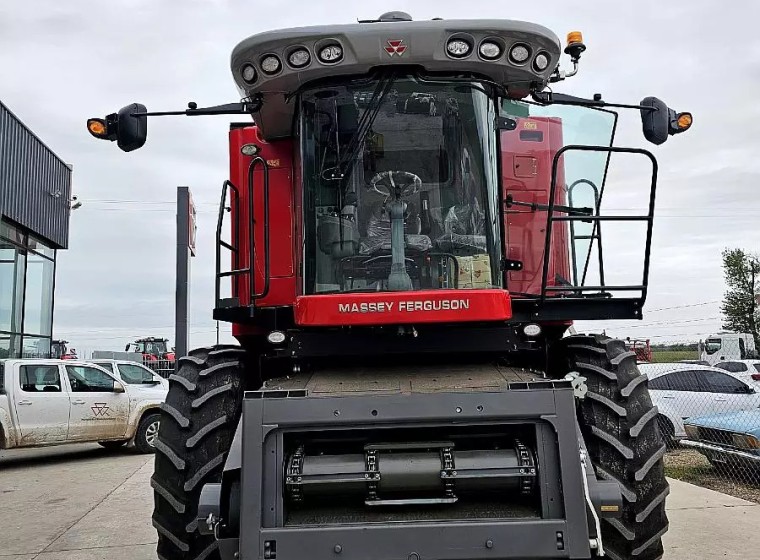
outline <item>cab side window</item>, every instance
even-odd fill
[[[21,390],[25,392],[61,392],[61,381],[58,366],[54,365],[21,365],[19,378]]]
[[[114,388],[114,380],[104,372],[95,368],[84,366],[66,366],[67,373],[71,386],[73,392],[113,392]]]
[[[118,370],[123,381],[129,384],[139,384],[150,383],[154,378],[152,371],[148,370],[137,365],[129,364],[118,364]]]

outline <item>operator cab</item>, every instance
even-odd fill
[[[548,80],[559,58],[560,45],[557,36],[540,26],[515,21],[441,21],[413,22],[406,13],[389,13],[375,21],[327,29],[316,27],[259,34],[244,41],[233,51],[232,68],[243,96],[262,102],[255,119],[263,138],[297,137],[303,189],[303,291],[304,295],[348,292],[491,288],[502,287],[498,165],[498,150],[495,126],[499,85],[516,98]]]
[[[498,193],[495,164],[494,101],[481,87],[442,80],[426,82],[411,74],[391,75],[375,80],[345,81],[341,84],[307,89],[300,95],[298,119],[305,203],[305,293],[321,293],[355,291],[405,291],[421,289],[491,287],[500,285],[498,266],[501,244],[497,225]],[[474,261],[479,268],[475,286],[469,268]]]

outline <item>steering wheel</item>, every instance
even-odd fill
[[[418,192],[422,184],[422,182],[419,176],[410,172],[402,171],[384,171],[376,174],[371,180],[369,185],[371,189],[385,197],[394,197],[401,198]]]

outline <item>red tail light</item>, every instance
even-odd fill
[[[760,373],[756,373],[751,375],[751,378],[756,381],[760,381]]]

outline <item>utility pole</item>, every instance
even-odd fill
[[[187,355],[189,331],[188,326],[189,278],[190,266],[190,257],[195,256],[196,213],[189,187],[177,187],[176,246],[176,279],[175,302],[175,351],[176,359],[175,364],[179,364],[179,358]]]

